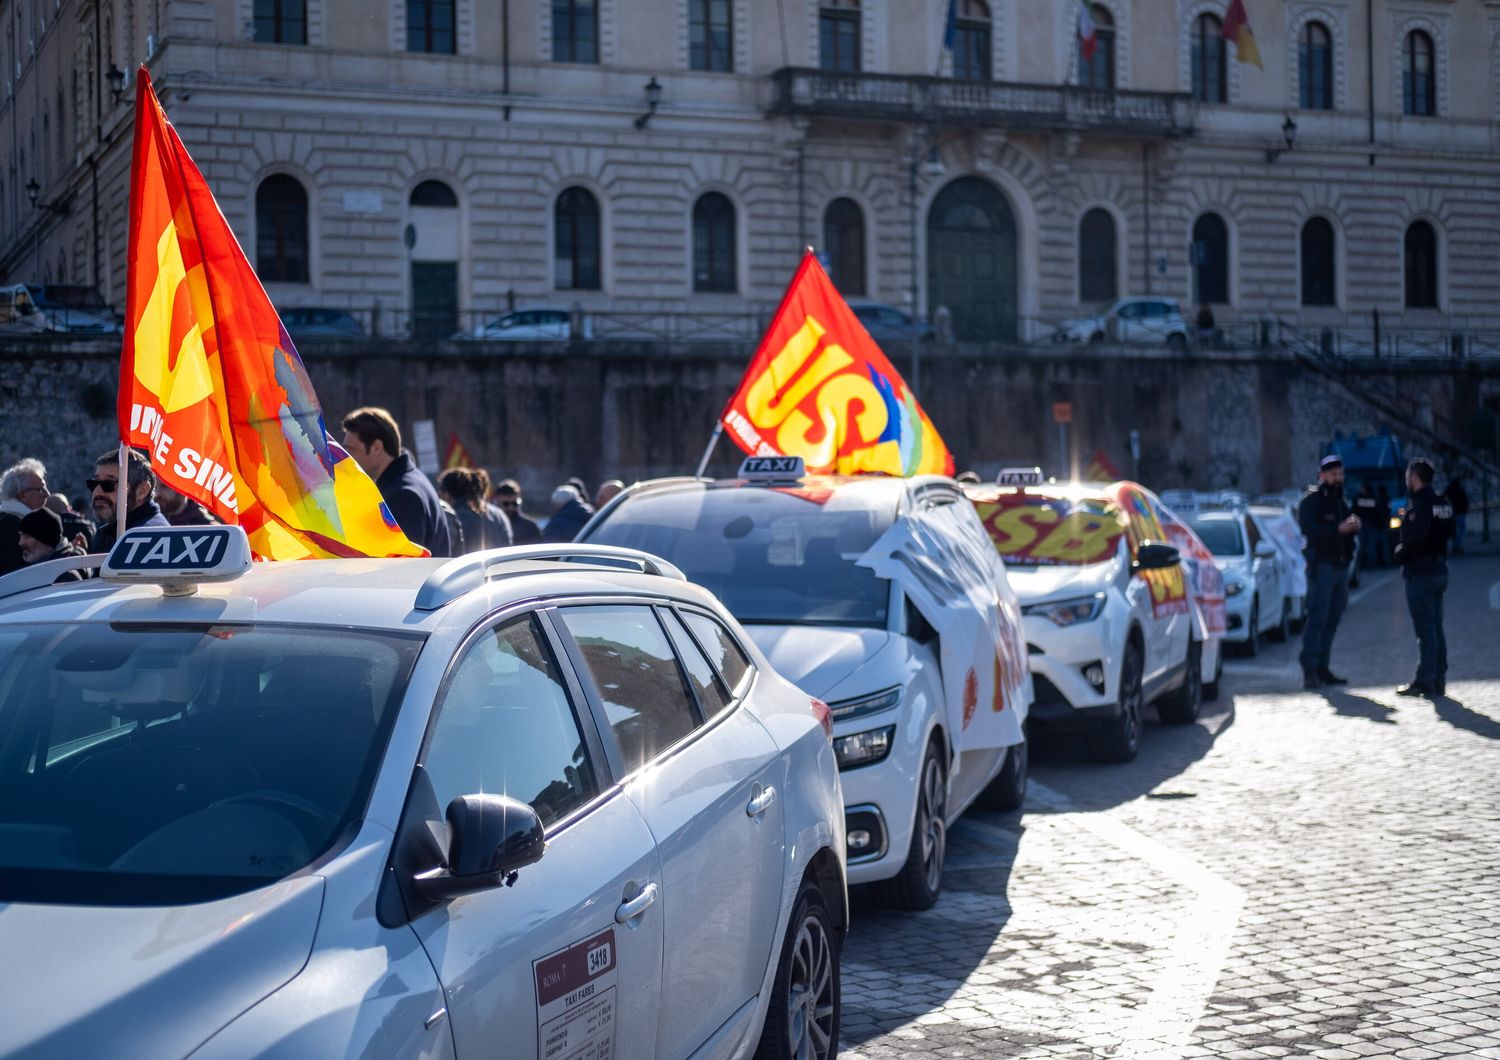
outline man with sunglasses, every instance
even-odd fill
[[[126,496],[121,497],[118,463],[118,450],[112,450],[101,455],[96,462],[95,477],[85,482],[90,492],[93,511],[100,524],[89,549],[90,553],[107,553],[114,545],[117,535],[117,505],[123,502],[127,504],[126,529],[142,526],[169,526],[169,522],[154,500],[156,478],[145,456],[135,450],[129,449]]]
[[[20,569],[25,563],[19,540],[20,522],[25,516],[42,507],[49,495],[44,464],[35,459],[27,458],[17,462],[0,474],[0,575]]]

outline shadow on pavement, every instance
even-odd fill
[[[1396,724],[1396,708],[1347,691],[1325,688],[1317,692],[1334,710],[1339,716],[1363,719],[1382,724]]]
[[[1489,716],[1472,710],[1457,700],[1447,697],[1441,697],[1433,704],[1436,716],[1456,728],[1466,730],[1487,739],[1500,740],[1500,722]]]

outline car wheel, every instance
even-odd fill
[[[1208,701],[1217,700],[1220,690],[1220,683],[1223,671],[1224,645],[1221,641],[1213,679],[1204,685],[1203,692],[1203,700]]]
[[[1283,598],[1281,615],[1278,625],[1268,631],[1269,638],[1278,643],[1286,642],[1290,635],[1290,621],[1289,617],[1290,607],[1290,599]]]
[[[1247,631],[1247,637],[1242,647],[1243,654],[1249,658],[1258,655],[1260,647],[1259,604],[1258,599],[1252,603],[1252,610],[1249,617]]]
[[[976,800],[976,804],[984,809],[1003,811],[1014,811],[1021,807],[1025,798],[1029,769],[1029,744],[1024,735],[1022,741],[1008,748],[1005,763],[999,774],[989,783]]]
[[[900,871],[896,876],[877,885],[877,893],[884,903],[898,908],[915,911],[927,910],[934,905],[940,893],[946,844],[946,775],[939,746],[935,742],[929,745],[919,773],[918,798],[908,855]]]
[[[1182,686],[1158,701],[1158,713],[1165,723],[1182,725],[1194,723],[1199,717],[1203,695],[1203,684],[1201,674],[1202,641],[1190,640],[1186,662],[1186,672]]]
[[[1119,713],[1096,729],[1090,741],[1090,750],[1094,760],[1106,762],[1128,762],[1138,754],[1142,730],[1143,697],[1142,682],[1143,661],[1140,648],[1132,641],[1128,646],[1121,668],[1119,702]]]
[[[1181,352],[1186,349],[1187,343],[1185,335],[1178,333],[1172,333],[1167,338],[1166,345],[1171,350],[1175,352]]]
[[[840,1014],[840,989],[838,939],[826,902],[815,884],[806,882],[796,904],[787,931],[755,1060],[833,1060],[838,1049]]]

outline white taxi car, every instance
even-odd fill
[[[826,709],[780,677],[712,597],[655,557],[604,548],[533,546],[441,560],[347,560],[253,565],[239,527],[141,528],[125,533],[95,580],[50,586],[60,569],[100,562],[97,556],[47,562],[0,579],[0,951],[25,964],[0,993],[0,1054],[9,1057],[489,1057],[539,1057],[832,1056],[838,1039],[840,945],[847,925],[842,807]]]
[[[1191,527],[1213,554],[1225,580],[1227,623],[1225,639],[1248,655],[1258,654],[1262,636],[1280,642],[1288,639],[1291,617],[1278,549],[1260,519],[1242,507],[1229,510],[1201,511],[1190,519]]]
[[[936,901],[941,887],[947,828],[976,799],[1003,810],[1021,806],[1028,772],[1024,725],[1031,698],[1017,603],[973,509],[955,482],[944,477],[805,476],[801,458],[749,458],[735,480],[671,479],[636,484],[599,511],[578,540],[643,549],[666,558],[721,599],[782,674],[830,705],[844,797],[850,883],[878,883],[881,899],[900,908],[926,909]]]
[[[1164,722],[1186,724],[1198,719],[1205,684],[1217,671],[1217,640],[1197,626],[1178,548],[1169,544],[1159,500],[1135,483],[1061,483],[1044,481],[1039,468],[1002,470],[996,486],[974,486],[967,490],[1006,567],[1021,602],[1036,697],[1032,724],[1055,730],[1084,730],[1093,756],[1102,761],[1128,761],[1137,755],[1142,737],[1144,708],[1154,700]]]

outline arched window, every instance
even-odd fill
[[[554,212],[555,257],[554,282],[556,289],[596,290],[601,288],[601,241],[600,208],[593,194],[581,187],[569,187],[558,196]]]
[[[718,72],[731,72],[733,68],[733,33],[731,0],[689,0],[690,69]]]
[[[286,174],[278,174],[265,178],[256,191],[256,244],[257,272],[264,282],[307,283],[309,277],[308,202],[306,191],[298,180]]]
[[[1299,46],[1299,104],[1303,109],[1330,110],[1334,108],[1333,55],[1331,33],[1321,22],[1309,21],[1303,26]]]
[[[1192,261],[1195,268],[1195,301],[1201,304],[1212,303],[1229,303],[1229,245],[1227,224],[1216,213],[1206,213],[1199,216],[1192,229]]]
[[[863,214],[859,204],[848,198],[839,198],[830,203],[825,212],[823,246],[828,259],[830,276],[838,290],[845,296],[861,296],[866,294],[865,228]]]
[[[1096,207],[1086,212],[1080,224],[1078,248],[1080,301],[1087,303],[1112,301],[1118,297],[1118,265],[1116,228],[1114,218],[1107,209]]]
[[[1300,240],[1301,286],[1301,303],[1306,306],[1333,306],[1337,304],[1335,243],[1335,233],[1332,223],[1323,217],[1312,217],[1303,225]]]
[[[1436,114],[1436,102],[1435,49],[1431,36],[1420,30],[1415,30],[1407,34],[1403,48],[1403,110],[1406,115],[1417,116],[1431,116]]]
[[[306,0],[254,0],[253,39],[260,43],[306,44]]]
[[[1407,308],[1438,308],[1438,252],[1436,232],[1430,223],[1420,220],[1411,224],[1406,231],[1404,241],[1405,287],[1405,304]]]
[[[991,13],[984,0],[959,0],[954,27],[953,56],[953,77],[962,80],[990,80],[992,76],[992,34]]]
[[[418,184],[411,192],[408,203],[412,206],[424,206],[455,208],[459,205],[456,195],[448,184],[435,180],[427,180]]]
[[[1114,89],[1116,81],[1116,64],[1115,55],[1116,29],[1112,14],[1105,8],[1099,5],[1092,5],[1090,11],[1095,33],[1095,44],[1092,56],[1085,55],[1080,44],[1078,68],[1078,85],[1099,89]]]
[[[858,0],[824,0],[819,10],[819,65],[822,70],[840,72],[858,72],[861,68],[861,14]]]
[[[1199,16],[1195,23],[1191,46],[1192,90],[1193,98],[1202,102],[1217,103],[1227,102],[1226,52],[1222,21],[1215,15],[1206,13]]]
[[[710,192],[700,197],[694,205],[692,216],[693,240],[693,290],[700,292],[732,292],[736,290],[736,223],[734,206],[725,194]]]
[[[407,24],[407,51],[412,52],[447,54],[455,54],[455,0],[406,0]]]
[[[597,0],[552,0],[552,45],[554,62],[591,63],[599,62]]]

